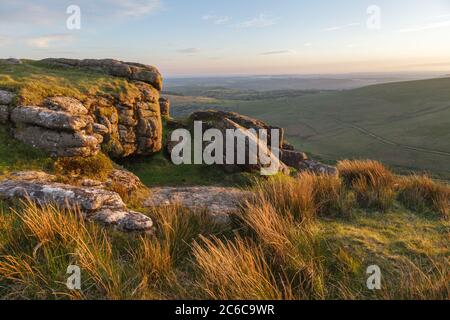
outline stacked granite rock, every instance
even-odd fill
[[[93,117],[88,114],[88,110],[76,99],[65,97],[47,98],[41,107],[35,106],[22,106],[14,108],[10,114],[11,123],[14,123],[14,137],[19,140],[31,145],[34,147],[48,151],[54,156],[70,157],[77,156],[87,156],[95,154],[100,150],[100,146],[103,140],[101,133],[105,131],[106,127],[94,123]]]
[[[104,72],[114,76],[126,78],[138,88],[140,93],[132,100],[122,101],[114,97],[89,97],[82,102],[70,97],[51,97],[43,101],[41,105],[33,106],[14,105],[14,95],[6,91],[0,91],[0,123],[10,123],[15,138],[23,142],[47,151],[55,156],[67,157],[72,156],[88,156],[95,155],[101,148],[113,158],[120,158],[135,155],[150,155],[161,150],[162,146],[162,126],[160,102],[160,92],[162,88],[162,78],[158,70],[151,66],[133,63],[129,63],[108,59],[103,60],[43,59],[47,64],[70,68],[79,68]],[[165,113],[168,113],[168,101],[163,99]]]

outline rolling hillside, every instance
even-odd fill
[[[198,98],[173,97],[173,111],[175,115],[182,115],[195,109],[212,108],[232,110],[244,114],[262,119],[287,129],[287,138],[298,148],[328,161],[333,161],[345,158],[367,158],[379,160],[401,171],[427,171],[436,176],[450,180],[450,78],[435,79],[392,83],[372,86],[346,91],[332,91],[272,98],[265,95],[263,99],[245,100],[234,100],[218,99],[202,101]]]

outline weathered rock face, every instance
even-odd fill
[[[15,97],[16,96],[12,93],[4,90],[0,90],[0,105],[10,105]]]
[[[0,124],[4,124],[8,123],[9,119],[9,106],[4,105],[0,105]]]
[[[279,135],[278,148],[282,148],[284,141],[284,129],[279,127],[269,125],[264,122],[260,120],[245,116],[234,112],[230,112],[211,110],[207,110],[205,111],[198,111],[191,114],[190,119],[193,121],[202,121],[206,123],[213,123],[219,120],[224,119],[228,119],[232,121],[242,127],[248,129],[253,129],[257,132],[261,129],[266,130],[268,135],[268,145],[271,146],[271,129],[279,130]]]
[[[152,189],[152,194],[149,200],[144,203],[144,207],[162,207],[172,205],[180,205],[195,211],[204,211],[211,215],[213,219],[216,223],[226,223],[230,222],[230,214],[236,213],[239,209],[239,206],[251,193],[235,188],[209,187],[188,187],[176,188],[166,187],[164,188],[156,188]]]
[[[93,130],[94,124],[94,119],[88,114],[88,110],[78,101],[74,99],[65,97],[56,97],[45,100],[43,107],[31,106],[25,106],[17,107],[12,110],[10,115],[11,121],[15,125],[13,130],[15,138],[23,142],[47,151],[52,155],[65,157],[80,156],[84,157],[96,154],[100,149],[100,145],[103,140],[102,136],[95,134]]]
[[[300,169],[301,165],[302,162],[309,159],[305,153],[291,150],[287,150],[285,149],[281,151],[281,161],[290,167],[292,167],[296,169]]]
[[[308,171],[317,174],[327,175],[331,175],[334,176],[339,174],[339,172],[337,168],[336,167],[324,164],[317,161],[311,160],[306,160],[301,162],[298,168],[299,171]]]
[[[160,107],[161,111],[161,116],[165,118],[169,118],[170,116],[170,102],[169,98],[165,97],[161,97],[159,100]]]
[[[96,132],[104,136],[103,148],[108,154],[114,158],[120,158],[135,155],[149,155],[158,152],[162,149],[162,122],[159,101],[159,91],[145,83],[135,83],[141,93],[137,100],[132,103],[127,104],[108,100],[104,98],[95,100],[90,104],[90,109],[95,118],[97,123],[102,125],[105,129]]]
[[[114,227],[121,231],[128,232],[142,232],[147,233],[153,231],[153,223],[150,218],[142,214],[128,210],[121,198],[117,193],[99,188],[85,187],[79,187],[53,182],[56,178],[50,175],[40,172],[21,172],[14,175],[8,180],[0,181],[0,199],[6,200],[10,200],[18,198],[23,199],[27,199],[42,205],[53,204],[62,209],[79,208],[83,213],[87,219],[93,220],[105,225]]]
[[[4,90],[0,90],[0,124],[5,124],[9,122],[9,118],[11,106],[9,106],[13,103],[15,96],[13,93]]]
[[[95,59],[87,59],[83,60],[54,58],[48,58],[41,61],[49,64],[68,67],[74,67],[83,68],[96,71],[102,71],[114,76],[125,78],[135,81],[141,81],[149,84],[159,91],[162,90],[163,83],[161,74],[159,72],[155,67],[137,63],[119,61],[111,59],[103,59],[99,60]]]

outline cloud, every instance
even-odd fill
[[[425,24],[411,27],[398,30],[397,32],[402,33],[406,33],[422,31],[428,30],[435,29],[450,27],[450,20],[446,20],[448,21],[443,21]]]
[[[64,18],[65,14],[65,11],[52,9],[44,5],[40,4],[31,3],[24,0],[1,0],[0,20],[0,24],[5,24],[8,26],[20,24],[41,25],[49,25]]]
[[[212,21],[217,25],[222,25],[227,23],[232,20],[232,18],[228,16],[220,16],[208,14],[202,17],[203,20],[208,21]]]
[[[309,42],[307,43],[305,43],[304,46],[307,47],[311,47],[313,44]]]
[[[26,25],[34,28],[38,25],[52,26],[55,25],[64,25],[67,18],[66,8],[69,6],[70,2],[62,2],[54,0],[47,2],[42,1],[36,4],[28,0],[1,0],[0,21],[0,25],[4,24],[9,27],[19,25]],[[95,1],[89,0],[78,0],[74,3],[81,8],[82,15],[86,14],[91,20],[96,19],[127,19],[139,17],[151,14],[163,8],[162,0],[99,0]]]
[[[73,36],[72,35],[62,34],[55,34],[53,35],[49,35],[37,37],[34,37],[26,39],[26,42],[29,46],[40,49],[44,49],[48,48],[54,44],[59,44],[68,42],[73,40]]]
[[[264,14],[260,14],[258,17],[242,22],[236,25],[237,27],[242,28],[260,28],[272,26],[276,24],[278,19]]]
[[[127,16],[131,16],[135,17],[147,15],[159,10],[162,6],[161,0],[106,0],[106,2],[111,2],[117,6],[120,11],[120,13]]]
[[[356,23],[350,23],[346,25],[336,26],[334,26],[323,29],[323,31],[328,32],[340,30],[348,28],[356,27],[361,25],[361,23],[360,23],[354,22]]]
[[[270,51],[261,53],[260,55],[264,56],[273,55],[289,54],[296,53],[294,50],[280,50],[278,51]]]
[[[200,52],[200,49],[198,48],[187,48],[183,49],[177,50],[178,53],[189,54],[194,54]]]

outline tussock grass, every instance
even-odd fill
[[[401,203],[411,210],[415,210],[421,212],[431,211],[436,213],[445,218],[450,218],[450,186],[443,183],[439,183],[424,175],[414,175],[400,178],[400,186],[399,199]]]
[[[284,295],[276,283],[268,263],[264,258],[263,250],[257,245],[250,243],[246,243],[243,239],[238,239],[233,242],[229,241],[223,242],[217,239],[215,241],[204,239],[202,244],[194,244],[193,249],[196,264],[201,273],[197,283],[198,289],[204,291],[209,299],[254,299],[258,300],[277,299],[282,299]]]
[[[338,163],[338,169],[345,184],[353,189],[355,193],[356,199],[359,205],[364,208],[385,211],[393,207],[396,196],[396,188],[395,177],[392,172],[380,163],[372,160],[354,161],[345,160]]]
[[[271,205],[281,214],[285,216],[291,216],[297,221],[311,221],[317,218],[317,216],[326,217],[340,216],[341,217],[348,217],[354,204],[353,196],[347,192],[346,188],[339,177],[326,175],[317,175],[307,172],[303,172],[295,178],[280,176],[273,177],[265,181],[260,181],[255,183],[256,202],[260,200],[267,202]]]
[[[25,298],[54,299],[158,299],[187,297],[188,289],[184,286],[191,281],[185,274],[186,262],[192,255],[190,246],[200,235],[209,236],[213,233],[218,236],[223,230],[218,231],[217,226],[202,214],[193,214],[180,207],[169,207],[158,210],[159,225],[156,236],[135,237],[99,227],[98,225],[85,221],[82,215],[76,210],[61,211],[53,206],[40,207],[32,203],[26,202],[14,209],[4,210],[0,214],[0,296],[9,299]],[[69,265],[78,265],[82,271],[82,291],[69,290],[65,285],[67,277],[66,270]]]

